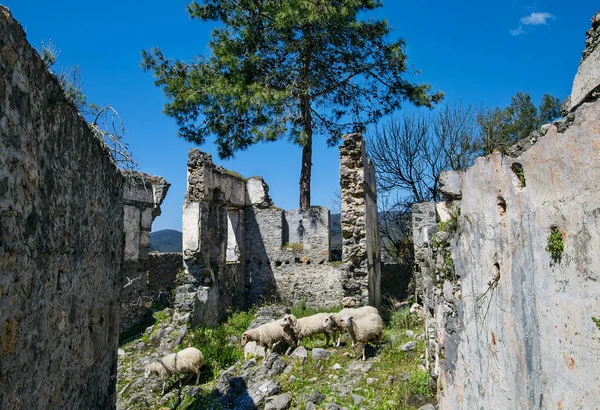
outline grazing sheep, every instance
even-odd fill
[[[294,329],[298,344],[306,337],[310,338],[311,344],[314,348],[312,337],[319,334],[324,334],[326,337],[326,347],[329,343],[329,338],[330,334],[335,336],[337,329],[325,326],[325,319],[330,315],[327,313],[319,313],[314,315],[298,319],[296,319],[292,314],[285,315],[282,320],[283,322],[288,324],[293,329]]]
[[[381,318],[378,314],[372,314],[370,315],[361,317],[357,319],[352,316],[344,316],[345,327],[352,339],[354,343],[358,343],[362,344],[362,360],[365,361],[365,352],[368,341],[374,338],[379,345],[382,336],[383,328],[383,322]]]
[[[161,396],[164,394],[166,384],[170,377],[182,373],[189,373],[193,372],[197,375],[196,384],[199,384],[200,370],[204,362],[203,355],[197,348],[189,347],[178,352],[167,355],[148,365],[145,370],[145,377],[146,379],[152,374],[159,376],[163,381]]]
[[[269,350],[272,350],[274,345],[282,340],[286,342],[289,346],[286,352],[287,355],[292,348],[297,346],[297,340],[295,334],[295,332],[288,323],[284,323],[282,320],[279,320],[264,324],[253,329],[248,330],[243,333],[241,343],[244,347],[248,341],[255,341],[259,345],[264,347],[266,357]]]
[[[341,342],[342,332],[346,330],[346,326],[344,321],[344,317],[350,315],[356,319],[369,315],[374,314],[378,314],[377,308],[370,306],[365,306],[358,308],[344,308],[339,312],[335,314],[330,314],[324,319],[323,326],[330,332],[340,331],[340,332],[336,345],[334,346],[339,347]],[[354,342],[352,342],[352,346],[354,346]]]
[[[423,320],[425,316],[425,314],[422,306],[421,306],[417,303],[413,303],[410,308],[408,312],[416,314],[419,320]]]

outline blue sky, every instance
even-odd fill
[[[29,42],[35,47],[51,39],[62,49],[57,65],[67,67],[79,65],[88,99],[100,105],[111,104],[121,115],[128,130],[126,139],[141,171],[165,177],[172,185],[162,208],[164,213],[154,221],[153,230],[181,229],[181,212],[186,186],[187,152],[193,145],[178,137],[175,122],[161,113],[165,99],[161,90],[154,86],[152,75],[139,68],[141,50],[159,46],[167,57],[187,59],[208,51],[210,28],[197,21],[190,20],[185,11],[188,0],[155,1],[105,0],[99,3],[76,0],[3,0],[27,32]],[[499,0],[494,2],[433,0],[397,1],[387,0],[374,16],[387,18],[394,29],[391,40],[402,37],[406,40],[408,56],[413,67],[422,73],[416,79],[446,93],[446,101],[493,107],[506,105],[517,91],[529,92],[537,104],[545,92],[564,100],[570,92],[591,18],[599,9],[598,2],[593,0],[524,2],[512,0]],[[287,209],[297,208],[301,149],[285,141],[257,145],[227,161],[219,160],[213,145],[209,143],[199,148],[212,154],[215,162],[246,176],[262,175],[270,187],[270,193],[277,206]],[[339,152],[337,148],[327,148],[324,140],[317,136],[314,143],[312,191],[312,204],[330,206],[339,184]],[[402,111],[413,111],[407,104]]]

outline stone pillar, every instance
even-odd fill
[[[148,277],[144,264],[147,259],[150,248],[150,234],[153,220],[162,213],[160,207],[171,185],[163,178],[139,172],[125,171],[124,176],[124,191],[123,195],[124,209],[124,226],[125,240],[123,273],[124,287],[120,301],[121,307],[121,316],[120,331],[123,331],[137,324],[150,314],[150,308],[154,300],[154,293],[148,287]]]
[[[345,271],[346,281],[344,285],[345,292],[344,305],[351,306],[368,304],[379,308],[381,300],[380,289],[380,264],[381,260],[375,177],[375,171],[373,165],[366,155],[365,144],[361,134],[356,133],[343,136],[344,142],[340,149],[340,179],[342,198],[341,223],[342,239],[342,261],[346,264]]]

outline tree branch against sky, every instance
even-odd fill
[[[403,40],[387,42],[390,29],[385,20],[366,19],[366,13],[383,6],[380,1],[370,0],[206,0],[193,2],[187,7],[190,16],[203,22],[217,22],[209,43],[210,55],[200,56],[190,63],[166,58],[159,49],[143,52],[143,68],[154,72],[156,85],[162,88],[168,100],[164,112],[177,120],[180,135],[189,141],[201,144],[210,136],[214,136],[220,158],[228,158],[258,142],[272,141],[286,137],[292,142],[302,147],[302,163],[300,181],[300,207],[309,208],[313,135],[322,135],[330,146],[337,144],[343,133],[362,130],[365,126],[398,109],[405,100],[419,106],[431,107],[442,98],[441,93],[432,93],[429,85],[412,83],[406,79],[408,69]]]

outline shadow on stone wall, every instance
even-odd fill
[[[263,211],[249,206],[245,211],[245,253],[246,257],[245,266],[246,293],[245,304],[247,308],[267,300],[271,301],[277,299],[277,288],[275,278],[268,255],[264,240],[255,213]],[[283,224],[283,219],[280,212],[280,218]],[[277,219],[277,214],[272,215]]]

